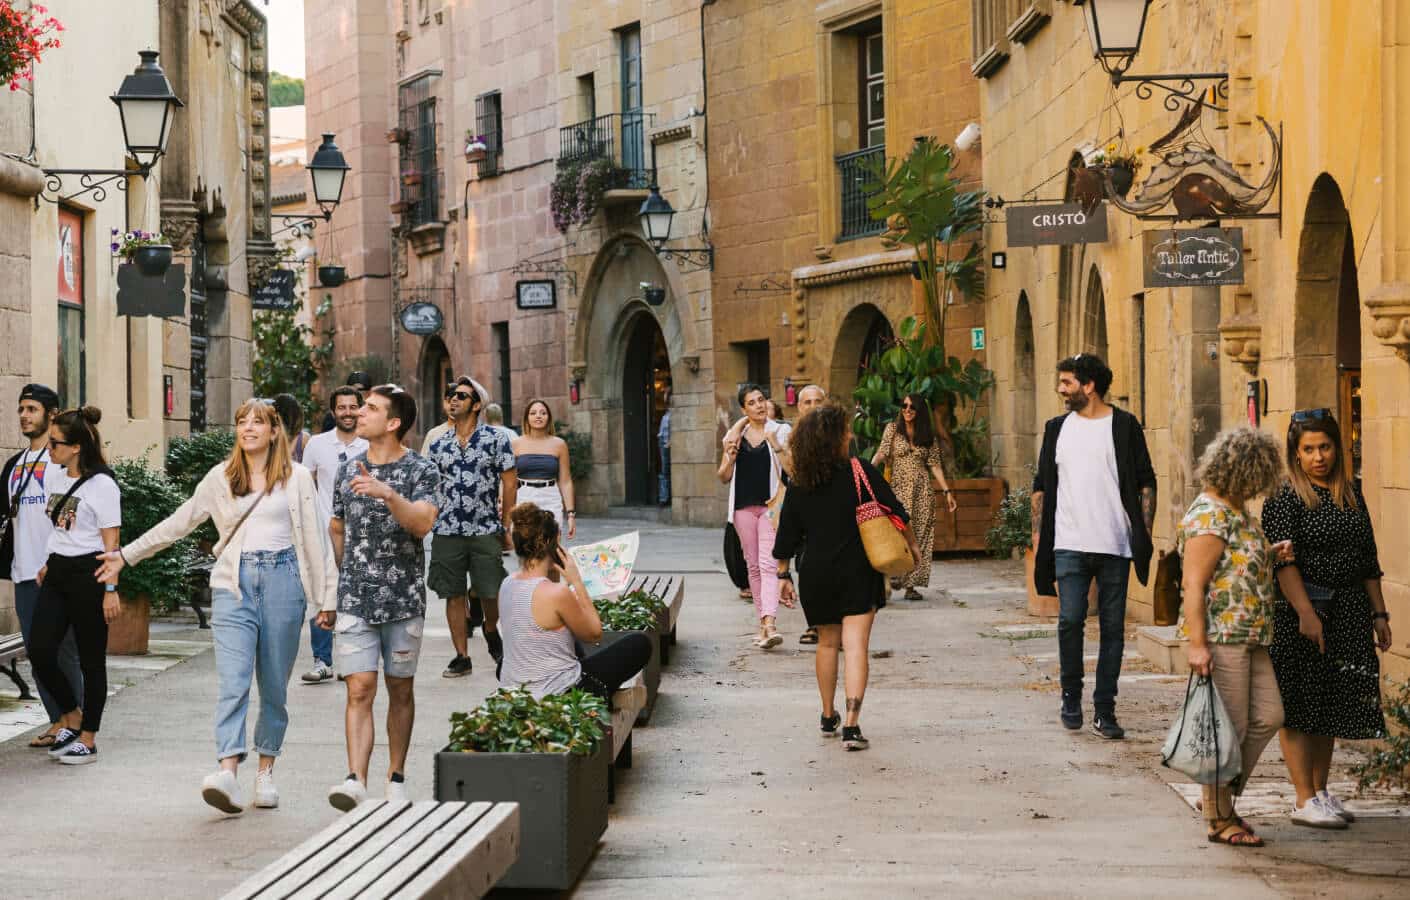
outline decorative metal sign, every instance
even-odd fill
[[[444,325],[444,318],[442,312],[435,304],[425,301],[416,301],[403,308],[400,314],[400,320],[403,328],[409,333],[420,336],[430,336],[438,333]]]
[[[1201,228],[1195,229],[1146,231],[1144,235],[1144,286],[1150,288],[1238,285],[1244,283],[1244,265],[1242,229]]]
[[[286,310],[294,308],[297,304],[295,293],[297,275],[296,271],[285,269],[273,269],[269,273],[264,283],[255,290],[251,299],[253,308],[259,310]]]
[[[1028,247],[1093,243],[1105,243],[1108,239],[1108,225],[1105,204],[1099,204],[1089,212],[1077,203],[1012,205],[1005,214],[1008,247]]]
[[[118,292],[116,299],[117,315],[136,316],[151,316],[163,318],[173,318],[186,315],[186,271],[184,265],[174,263],[160,276],[143,275],[136,265],[127,263],[118,266],[117,275]]]
[[[552,280],[521,280],[516,282],[516,305],[518,309],[523,310],[552,309],[556,307],[556,282]]]

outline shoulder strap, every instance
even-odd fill
[[[262,492],[240,518],[228,534],[224,538],[220,546],[220,552],[227,546],[241,527],[263,500],[270,492],[272,485],[267,483],[265,490]]]
[[[73,484],[63,496],[58,504],[52,507],[50,514],[51,521],[57,529],[58,519],[60,513],[69,500],[87,481],[99,474],[106,474],[112,477],[112,473],[106,469],[95,469],[83,475]]]
[[[876,501],[876,496],[872,487],[859,459],[853,457],[850,461],[859,505],[867,500],[863,495],[863,486],[870,495],[872,500]]]

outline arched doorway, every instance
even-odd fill
[[[863,303],[853,308],[844,319],[840,328],[833,356],[828,388],[831,394],[846,401],[851,397],[861,375],[877,357],[895,342],[894,332],[889,321],[879,308],[869,303]]]
[[[1081,322],[1079,318],[1081,305],[1076,301],[1080,295],[1081,281],[1087,255],[1087,243],[1076,245],[1067,244],[1059,247],[1056,320],[1057,334],[1056,358],[1061,359],[1073,355],[1081,350]],[[1069,157],[1064,191],[1065,202],[1072,202],[1076,186],[1074,170],[1086,165],[1081,152],[1075,151]]]
[[[1014,463],[1024,465],[1036,463],[1037,405],[1037,392],[1034,331],[1029,301],[1025,292],[1020,292],[1017,306],[1014,332],[1013,383],[1012,400],[1015,458]]]
[[[1109,365],[1106,312],[1103,287],[1099,270],[1094,264],[1090,269],[1087,281],[1087,288],[1083,306],[1081,336],[1081,352],[1094,354]]]
[[[670,360],[664,336],[655,318],[643,312],[630,321],[622,374],[623,456],[625,479],[625,498],[627,505],[655,505],[658,501],[658,487],[661,464],[657,435],[661,420],[666,410],[671,384]]]
[[[1324,173],[1316,179],[1308,200],[1299,246],[1294,329],[1295,400],[1298,409],[1326,407],[1335,411],[1348,451],[1348,464],[1355,477],[1361,476],[1362,442],[1360,299],[1354,243],[1348,212],[1336,180]]]
[[[452,363],[446,345],[440,337],[434,336],[424,341],[418,373],[420,392],[418,398],[418,427],[423,434],[444,420],[442,401],[445,388],[454,378]]]

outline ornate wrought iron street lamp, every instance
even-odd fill
[[[285,226],[277,231],[291,230],[298,234],[310,237],[319,217],[329,222],[335,209],[340,203],[347,173],[351,168],[341,151],[334,142],[335,133],[324,132],[322,136],[322,142],[306,167],[311,176],[314,199],[321,213],[274,214],[270,217],[285,222]]]
[[[714,248],[709,246],[694,248],[672,248],[664,246],[669,239],[675,211],[661,193],[653,177],[648,196],[640,207],[639,216],[643,233],[658,256],[664,259],[674,259],[682,272],[713,268]],[[686,265],[693,266],[689,271]]]
[[[1223,72],[1183,73],[1136,75],[1128,74],[1142,43],[1151,0],[1086,0],[1084,8],[1087,28],[1095,57],[1116,85],[1128,82],[1136,82],[1135,94],[1141,99],[1150,99],[1154,87],[1169,93],[1163,103],[1169,111],[1178,111],[1187,103],[1222,112],[1228,110],[1213,101],[1228,97],[1228,74]],[[1199,82],[1213,82],[1213,95],[1206,101],[1207,88],[1196,88]]]

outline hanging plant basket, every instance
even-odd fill
[[[173,247],[165,244],[140,246],[131,252],[131,260],[145,276],[159,277],[164,275],[171,265],[173,257]]]
[[[468,163],[476,163],[485,161],[488,151],[487,145],[480,141],[472,141],[466,144],[465,153],[465,158]]]
[[[390,129],[386,132],[386,138],[389,143],[406,143],[409,139],[409,133],[407,129],[397,127]]]
[[[1105,167],[1107,175],[1109,176],[1112,188],[1119,196],[1126,197],[1134,183],[1135,169],[1129,165],[1113,164]]]
[[[320,285],[324,287],[338,287],[346,282],[346,267],[341,265],[321,265],[316,268]]]

